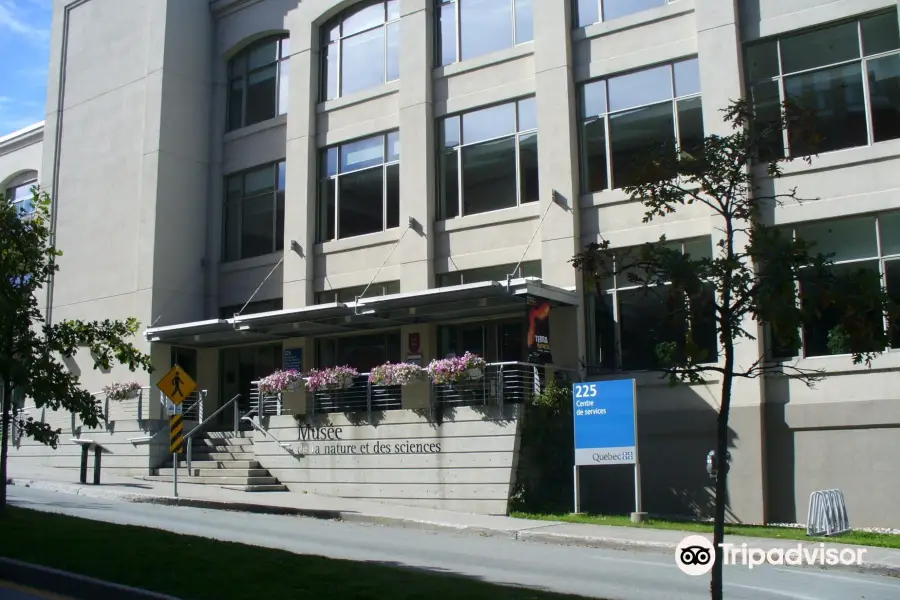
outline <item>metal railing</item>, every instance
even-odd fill
[[[193,444],[193,436],[199,432],[210,422],[230,406],[233,406],[233,430],[236,436],[239,434],[241,417],[240,413],[239,402],[241,395],[238,394],[224,404],[184,436],[187,444],[186,454],[186,458],[188,473],[191,473],[192,454]],[[177,464],[172,466],[177,469]]]
[[[545,366],[520,362],[499,362],[487,364],[478,378],[450,385],[428,384],[429,405],[433,406],[482,406],[526,403],[544,389]],[[402,409],[402,386],[373,386],[368,380],[369,373],[363,373],[355,377],[351,386],[343,390],[314,392],[311,410],[314,414],[343,413],[366,413]],[[284,408],[281,394],[260,394],[257,383],[253,381],[255,403],[260,416],[287,414],[291,411]]]

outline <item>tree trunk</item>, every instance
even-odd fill
[[[4,515],[7,496],[7,466],[9,438],[11,433],[11,426],[10,411],[12,404],[12,387],[9,383],[4,382],[2,388],[2,441],[0,441],[0,516]]]
[[[711,573],[710,591],[712,600],[723,600],[723,577],[724,555],[723,548],[727,495],[727,476],[729,468],[728,458],[728,425],[733,378],[731,372],[730,364],[734,360],[726,351],[726,370],[722,381],[721,402],[717,425],[716,456],[718,463],[718,471],[716,480],[715,493],[714,536],[713,542],[715,550],[715,562]]]

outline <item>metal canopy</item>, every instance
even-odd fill
[[[466,318],[481,318],[513,313],[524,309],[525,297],[531,295],[548,300],[555,306],[578,306],[578,297],[574,292],[542,284],[538,278],[520,278],[507,282],[490,281],[360,299],[350,303],[332,303],[300,308],[244,315],[229,319],[204,321],[147,329],[144,334],[148,341],[195,347],[208,347],[280,340],[298,337],[330,335],[396,327],[407,324],[443,322]]]

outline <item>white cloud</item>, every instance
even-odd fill
[[[0,0],[0,30],[4,29],[16,35],[37,40],[42,42],[49,37],[49,30],[45,27],[37,25],[33,22],[34,15],[18,0]],[[37,0],[28,0],[38,8],[45,11],[49,6]]]

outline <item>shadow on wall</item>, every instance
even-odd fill
[[[718,411],[702,398],[694,386],[683,384],[670,388],[664,385],[638,387],[639,412],[638,418],[639,456],[641,467],[642,510],[660,516],[711,518],[714,514],[714,482],[706,472],[706,457],[715,446]],[[634,468],[630,465],[580,467],[581,511],[598,514],[628,514],[635,509]],[[729,448],[734,448],[738,436],[729,428]],[[725,519],[737,522],[728,502]],[[666,410],[666,403],[678,408]],[[654,406],[654,410],[647,410],[647,405]]]
[[[766,449],[767,471],[769,479],[767,502],[769,508],[768,520],[772,522],[794,523],[805,521],[807,506],[800,507],[800,515],[796,503],[795,475],[796,459],[794,436],[786,420],[786,403],[772,403],[765,404]],[[766,396],[773,398],[790,398],[790,380],[786,377],[771,377],[766,379]]]

